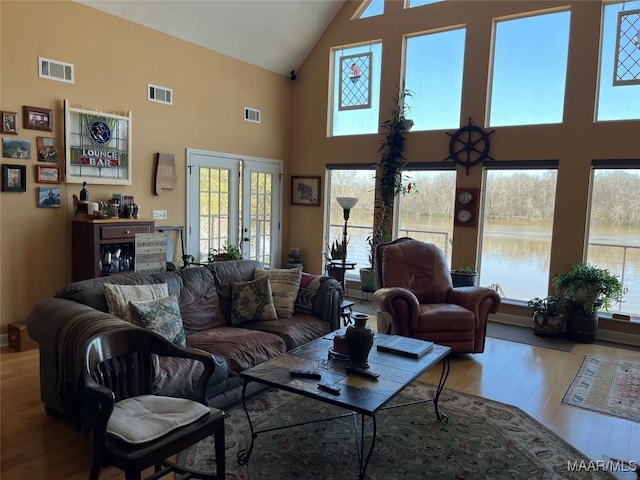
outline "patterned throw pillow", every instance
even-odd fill
[[[268,276],[267,277],[245,282],[231,282],[231,296],[232,300],[230,320],[233,326],[238,326],[246,323],[258,321],[275,320],[278,318],[273,301],[271,289]]]
[[[292,318],[294,311],[294,305],[297,297],[302,275],[302,267],[290,269],[273,269],[269,270],[255,269],[254,274],[255,279],[267,277],[271,287],[273,300],[278,318]]]
[[[295,303],[295,310],[304,313],[312,313],[314,301],[318,289],[322,283],[329,278],[325,276],[303,273],[301,279],[300,286]]]
[[[128,305],[131,322],[136,325],[153,331],[161,335],[174,344],[181,346],[186,346],[186,338],[184,330],[183,322],[177,298],[174,294],[164,298],[145,301],[130,301]]]
[[[143,301],[164,298],[169,296],[167,284],[135,285],[124,285],[108,284],[104,283],[104,291],[108,307],[109,313],[130,322],[128,305],[129,301]]]

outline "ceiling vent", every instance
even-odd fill
[[[255,109],[248,107],[244,107],[244,120],[249,122],[256,123],[260,123],[261,115],[261,111],[257,109]]]
[[[39,77],[69,83],[74,83],[74,65],[72,64],[42,57],[38,57],[39,69]]]
[[[161,103],[167,105],[173,105],[173,92],[171,88],[164,87],[148,84],[148,100],[154,102]]]

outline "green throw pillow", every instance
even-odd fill
[[[262,278],[244,282],[231,282],[231,297],[232,301],[230,318],[232,326],[238,326],[246,323],[259,321],[274,320],[278,318],[273,301],[271,289],[268,276]]]
[[[174,344],[181,346],[186,346],[186,338],[181,314],[177,298],[174,294],[164,298],[145,301],[130,301],[128,305],[130,320],[133,324],[153,331],[161,335]]]
[[[273,269],[269,270],[255,269],[254,274],[255,279],[267,277],[271,287],[273,300],[278,318],[292,318],[294,311],[294,307],[300,286],[300,282],[302,274],[302,267],[288,269]]]

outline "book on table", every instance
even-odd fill
[[[383,352],[391,353],[412,358],[419,358],[431,350],[434,344],[432,342],[400,336],[392,336],[392,337],[377,345],[377,350]]]

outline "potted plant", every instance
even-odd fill
[[[381,157],[378,167],[379,173],[376,180],[380,191],[380,203],[377,208],[374,238],[377,243],[390,236],[392,214],[396,195],[400,193],[410,193],[413,188],[415,192],[415,184],[409,181],[405,182],[403,171],[406,165],[406,160],[404,153],[406,137],[405,133],[409,132],[415,122],[407,118],[407,114],[410,109],[406,102],[407,98],[412,96],[411,91],[403,87],[398,87],[397,96],[390,118],[381,124],[385,133],[379,149]]]
[[[242,259],[242,253],[238,246],[232,245],[224,245],[222,249],[210,249],[208,256],[208,262],[216,262],[225,261],[238,260]]]
[[[564,297],[567,316],[567,334],[572,340],[582,343],[592,343],[595,339],[598,321],[598,309],[604,307],[607,311],[612,303],[621,301],[623,294],[623,288],[618,278],[607,269],[602,269],[587,263],[574,263],[568,272],[554,277],[553,282],[556,291],[561,293]]]
[[[342,267],[339,263],[342,259],[345,246],[343,243],[342,239],[336,238],[329,244],[327,244],[327,250],[322,253],[327,262],[326,266],[327,274],[340,282],[343,282],[344,272]],[[350,240],[347,237],[347,246]]]
[[[548,296],[543,298],[535,297],[527,302],[527,306],[533,310],[533,328],[536,335],[552,337],[558,336],[562,330],[562,316],[560,311],[561,305],[558,297],[552,296]]]
[[[378,231],[369,235],[366,239],[367,249],[368,253],[369,267],[360,269],[360,280],[361,282],[360,287],[363,292],[370,293],[375,292],[377,288],[375,270],[375,249],[377,244],[381,242],[382,232]]]
[[[465,267],[458,268],[451,271],[451,275],[453,286],[454,288],[458,287],[473,286],[477,286],[478,277],[478,273],[475,267],[471,266],[463,266]]]

